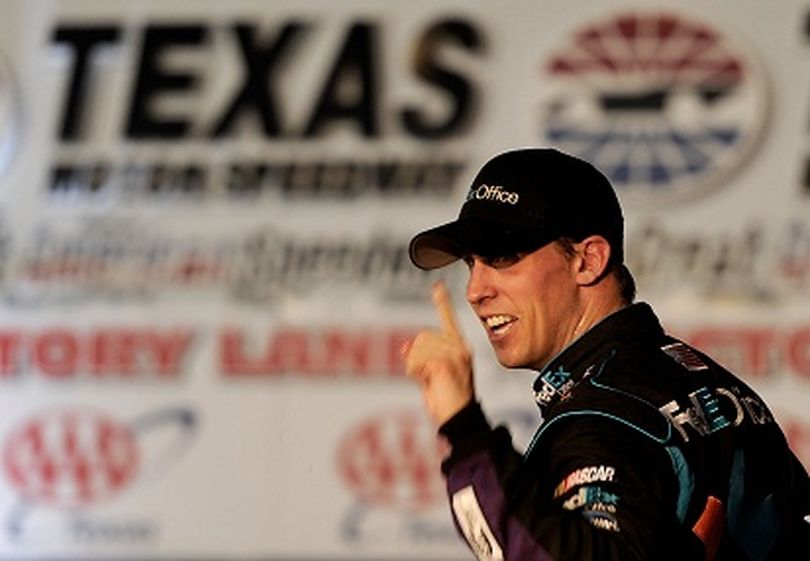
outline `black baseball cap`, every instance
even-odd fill
[[[482,167],[474,179],[456,220],[419,233],[410,241],[409,256],[417,267],[427,270],[443,267],[469,254],[493,257],[533,251],[554,240],[568,238],[579,241],[590,235],[599,234],[609,242],[614,261],[623,263],[623,215],[616,193],[606,176],[588,162],[552,148],[528,148],[509,151],[495,156]]]

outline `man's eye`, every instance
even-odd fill
[[[487,265],[493,268],[500,269],[508,267],[516,263],[521,259],[521,255],[517,254],[512,255],[500,256],[488,258],[486,260]]]
[[[474,267],[476,260],[480,261],[485,266],[496,269],[503,269],[515,264],[523,258],[525,254],[514,254],[512,255],[508,255],[489,257],[485,257],[469,255],[461,258],[463,261],[470,270]]]

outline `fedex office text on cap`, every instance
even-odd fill
[[[493,201],[514,205],[518,204],[519,198],[518,193],[505,191],[502,186],[498,185],[491,186],[486,184],[483,184],[470,190],[467,197],[467,201],[474,200],[482,200]]]

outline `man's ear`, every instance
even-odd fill
[[[580,285],[587,286],[594,284],[600,280],[606,272],[611,254],[611,250],[609,242],[603,237],[599,235],[593,235],[584,239],[577,244],[577,253],[579,257],[578,269],[576,277],[577,281]]]

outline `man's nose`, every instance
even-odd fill
[[[487,299],[493,297],[495,293],[495,287],[492,277],[492,268],[487,266],[480,258],[473,258],[469,270],[469,277],[467,287],[466,295],[468,302],[472,305],[480,304]]]

